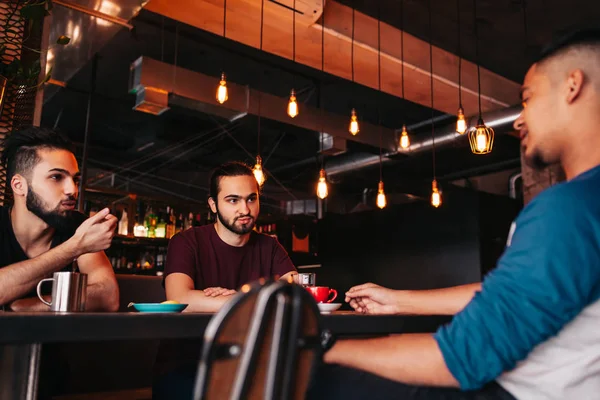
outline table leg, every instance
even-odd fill
[[[41,350],[41,343],[35,343],[33,344],[18,344],[20,345],[6,344],[0,345],[0,400],[37,400],[39,370]]]

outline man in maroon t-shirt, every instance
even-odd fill
[[[190,312],[208,312],[217,311],[239,287],[246,283],[262,278],[277,277],[284,279],[297,272],[287,253],[278,241],[269,236],[252,231],[260,210],[259,195],[259,186],[251,170],[247,165],[237,162],[231,162],[215,168],[210,179],[209,207],[217,216],[215,224],[192,228],[174,236],[169,243],[165,273],[165,286],[167,299],[189,304],[185,311]]]
[[[165,271],[165,286],[167,299],[187,304],[186,312],[214,312],[227,302],[240,286],[263,277],[278,277],[285,280],[297,272],[287,253],[277,241],[269,236],[252,231],[259,213],[259,187],[251,169],[246,164],[231,162],[214,169],[210,179],[209,205],[218,218],[215,224],[192,228],[176,235],[170,240]],[[178,340],[174,341],[161,341],[154,370],[153,399],[159,400],[191,399],[201,347],[201,340]]]

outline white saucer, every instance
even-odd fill
[[[319,303],[317,304],[322,314],[323,313],[329,313],[338,309],[343,305],[340,303]]]

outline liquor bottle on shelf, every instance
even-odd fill
[[[166,236],[168,239],[172,238],[175,233],[176,226],[176,221],[173,209],[169,207],[167,207],[167,219],[166,232]]]
[[[182,229],[186,230],[189,229],[193,227],[193,213],[190,212],[188,216],[185,220],[184,223],[184,228]]]
[[[193,224],[194,227],[198,227],[201,226],[201,216],[199,212],[198,214],[196,214],[194,219]]]
[[[156,226],[155,231],[155,237],[158,238],[165,238],[166,236],[166,226],[167,226],[164,215],[160,213],[159,221]]]
[[[175,235],[183,230],[184,223],[183,214],[180,214],[179,217],[176,222],[175,227]]]
[[[118,234],[120,235],[127,236],[128,234],[128,219],[127,210],[123,209],[121,218],[118,223]]]

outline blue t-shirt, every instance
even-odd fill
[[[485,277],[482,288],[462,311],[456,315],[451,323],[439,329],[435,336],[449,370],[464,390],[476,389],[497,378],[504,372],[511,370],[520,362],[527,363],[527,357],[536,346],[555,336],[584,309],[600,297],[600,165],[569,181],[552,187],[543,192],[524,208],[516,220],[509,236],[507,247],[496,268]],[[595,329],[600,333],[600,324]]]

